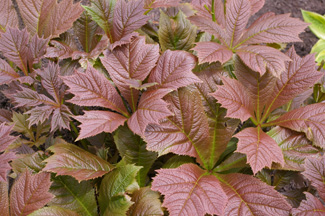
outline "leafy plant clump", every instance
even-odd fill
[[[299,34],[309,25],[288,15],[265,14],[248,26],[248,20],[265,5],[263,0],[195,0],[190,3],[181,3],[177,0],[92,0],[86,5],[67,0],[16,0],[24,28],[18,29],[18,17],[11,0],[2,0],[3,6],[0,10],[0,51],[3,57],[0,61],[0,84],[4,84],[2,92],[13,106],[12,110],[0,109],[0,211],[3,216],[28,215],[34,216],[47,215],[117,215],[195,215],[322,215],[325,211],[325,178],[323,150],[325,146],[325,100],[322,96],[324,73],[316,63],[314,54],[299,57],[292,46],[284,52],[285,43],[300,41]],[[160,8],[159,22],[150,19],[151,14]]]

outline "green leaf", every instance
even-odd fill
[[[195,161],[193,157],[186,156],[182,155],[175,155],[172,157],[165,163],[164,164],[162,168],[166,168],[168,169],[172,168],[176,168],[184,164],[189,163],[195,163]]]
[[[160,13],[159,29],[158,34],[160,44],[163,51],[168,49],[173,50],[183,50],[187,51],[192,48],[195,41],[197,29],[196,26],[192,25],[189,20],[186,19],[186,17],[182,11],[179,11],[175,17],[171,18],[167,15],[161,10]]]
[[[36,211],[31,214],[27,215],[30,216],[80,216],[76,212],[66,209],[56,206],[51,206],[49,207],[45,207],[40,209]]]
[[[55,195],[50,204],[50,206],[57,206],[77,212],[80,216],[97,216],[97,206],[95,198],[95,192],[91,185],[89,181],[83,181],[79,183],[73,178],[69,176],[58,176],[60,177],[55,177],[52,185],[50,189],[50,192]]]
[[[116,131],[114,135],[114,140],[121,156],[124,157],[126,164],[134,164],[138,166],[142,166],[137,176],[137,180],[140,186],[141,187],[145,186],[146,182],[147,174],[153,163],[157,157],[157,153],[146,150],[146,143],[142,140],[140,136],[134,134],[127,126],[123,126]]]
[[[162,211],[161,204],[160,199],[159,201],[160,196],[158,192],[156,192],[152,191],[149,187],[145,187],[138,190],[133,193],[131,201],[135,202],[134,203],[131,207],[127,213],[127,215],[131,216],[138,215],[153,215],[157,216],[160,215],[164,215],[164,212]]]
[[[130,196],[126,193],[131,193],[135,190],[139,188],[139,187],[136,181],[136,176],[139,171],[141,167],[129,164],[122,160],[112,172],[108,173],[103,179],[100,186],[98,200],[101,212],[101,215],[108,216],[120,216],[125,215],[128,210],[133,203]]]
[[[323,39],[325,40],[325,17],[317,13],[312,12],[303,10],[301,10],[302,12],[303,17],[306,22],[311,23],[311,24],[309,27],[311,30],[318,38]]]
[[[247,163],[246,162],[246,155],[238,153],[234,153],[226,159],[219,165],[213,170],[216,172],[222,172],[233,169],[239,169],[239,170],[246,167],[249,167]]]
[[[69,175],[75,178],[79,181],[91,179],[95,178],[100,177],[112,170],[114,168],[111,164],[97,156],[86,151],[80,148],[75,145],[66,143],[59,143],[47,149],[55,153],[54,155],[43,161],[48,163],[43,170],[46,171],[57,173],[57,175]]]
[[[82,6],[91,16],[94,21],[103,29],[108,36],[110,36],[113,23],[114,8],[116,3],[116,0],[92,0],[91,2],[91,6]]]
[[[325,50],[325,40],[321,39],[319,40],[318,40],[316,44],[312,47],[311,53],[316,53],[316,58],[317,56],[321,51]]]
[[[44,153],[45,152],[39,151],[32,154],[20,155],[19,154],[20,157],[16,159],[13,160],[11,164],[12,167],[14,172],[18,174],[24,172],[26,168],[34,172],[39,172],[45,167],[45,163],[43,161],[46,157]]]

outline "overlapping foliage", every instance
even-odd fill
[[[325,211],[324,159],[325,133],[324,75],[312,54],[301,58],[292,47],[282,51],[283,43],[300,41],[299,35],[308,25],[288,15],[265,14],[248,26],[249,18],[263,7],[265,1],[249,0],[196,0],[184,4],[174,0],[93,0],[84,5],[68,0],[16,0],[25,27],[18,29],[19,20],[11,0],[3,0],[3,6],[0,10],[0,51],[4,58],[0,60],[0,84],[7,85],[2,91],[13,106],[13,111],[0,109],[0,212],[4,215],[178,215],[322,215]],[[158,8],[160,12],[159,21],[153,23],[150,17],[151,11]],[[290,192],[291,185],[296,185],[296,190]]]

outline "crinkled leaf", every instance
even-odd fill
[[[270,47],[265,46],[261,46],[255,45],[257,46],[249,46],[241,48],[236,51],[237,54],[245,64],[253,70],[258,72],[262,75],[266,73],[266,70],[270,71],[275,77],[280,77],[282,72],[285,70],[285,61],[291,61],[291,59],[280,51]]]
[[[289,112],[283,115],[277,119],[269,123],[271,125],[277,125],[291,129],[300,132],[304,132],[309,140],[313,141],[313,144],[320,147],[324,148],[325,138],[324,132],[325,130],[325,103],[320,103],[318,104],[313,104],[303,107],[297,109]]]
[[[105,53],[105,57],[101,58],[103,64],[107,70],[115,84],[125,99],[127,100],[133,111],[135,111],[137,102],[138,100],[139,92],[135,89],[130,88],[130,85],[126,81],[130,79],[135,79],[143,81],[149,74],[152,69],[154,68],[159,57],[159,46],[151,44],[145,44],[145,37],[138,37],[133,40],[130,44],[114,49],[114,51]]]
[[[136,135],[130,130],[126,126],[118,128],[114,135],[114,140],[117,148],[121,157],[124,157],[126,163],[130,164],[134,164],[142,167],[139,172],[137,176],[137,181],[141,187],[145,186],[146,182],[147,174],[153,163],[157,157],[157,153],[146,150],[146,143],[142,139],[142,138]]]
[[[312,185],[313,186],[317,189],[319,196],[323,199],[325,199],[325,185],[324,181],[325,175],[325,168],[324,170],[325,164],[325,158],[324,156],[321,158],[308,158],[305,162],[304,166],[305,170],[302,174],[310,180]]]
[[[96,31],[98,27],[97,23],[91,19],[90,15],[85,11],[84,11],[76,22],[74,22],[73,27],[75,35],[77,36],[85,52],[89,52],[95,48],[98,41],[96,38]]]
[[[191,156],[196,158],[208,168],[208,162],[212,150],[210,145],[209,128],[208,120],[204,112],[204,108],[202,104],[201,99],[198,93],[184,88],[178,91],[178,93],[166,97],[166,102],[170,104],[170,108],[175,116],[169,117],[158,125],[150,125],[145,132],[145,139],[147,143],[147,149],[159,152],[159,155],[165,154],[171,152],[178,154]]]
[[[91,179],[95,178],[100,177],[112,170],[113,166],[107,162],[97,156],[86,151],[72,144],[60,143],[47,148],[55,154],[44,160],[47,164],[43,170],[53,172],[58,174],[56,175],[69,175],[75,178],[79,181]]]
[[[2,5],[0,9],[0,32],[5,32],[7,27],[17,27],[18,25],[18,17],[14,7],[12,3],[12,0],[4,0],[0,3],[2,3]]]
[[[10,197],[10,209],[11,215],[27,215],[41,208],[49,202],[53,198],[52,194],[48,192],[51,185],[50,178],[50,173],[43,172],[38,174],[33,175],[27,170],[19,176],[18,180],[15,181],[11,190]]]
[[[254,174],[255,174],[263,168],[267,167],[271,168],[272,162],[274,162],[284,165],[284,161],[283,156],[281,149],[273,139],[264,132],[262,130],[260,127],[256,128],[249,127],[236,134],[235,137],[239,139],[237,148],[237,152],[239,152],[247,155],[247,162],[250,164]]]
[[[283,169],[290,170],[303,171],[304,169],[302,165],[306,158],[318,156],[316,155],[320,152],[317,148],[313,147],[311,143],[304,135],[305,134],[298,133],[289,129],[284,128],[280,127],[276,127],[269,131],[268,135],[272,137],[278,144],[282,150],[285,162]]]
[[[52,37],[56,37],[67,30],[71,28],[73,23],[81,14],[83,10],[79,3],[73,3],[73,0],[64,0],[59,3],[55,0],[17,0],[18,5],[21,13],[22,18],[29,32],[33,35],[37,35],[40,37],[44,36],[45,38]]]
[[[75,42],[75,37],[71,36],[73,35],[68,32],[64,32],[66,33],[61,34],[59,39],[49,41],[52,46],[47,48],[47,51],[45,57],[50,58],[54,58],[58,57],[60,59],[64,59],[72,57],[73,53],[78,50],[78,48]]]
[[[50,39],[48,37],[47,39],[39,38],[38,35],[34,35],[30,40],[28,52],[28,65],[30,70],[32,70],[33,64],[37,64],[40,60],[42,58],[44,58],[44,56],[46,53],[46,52],[48,45]]]
[[[26,76],[28,73],[28,69],[27,65],[28,53],[29,34],[26,29],[22,30],[10,28],[8,28],[6,32],[2,34],[1,35],[0,46],[0,50],[6,58],[16,64],[24,73]]]
[[[141,167],[135,166],[136,165],[127,164],[122,160],[113,171],[112,171],[104,177],[100,185],[98,201],[102,214],[106,216],[114,216],[125,215],[129,208],[133,203],[130,198],[127,194],[127,192],[131,192],[139,188],[136,181],[136,176],[139,171]]]
[[[78,216],[80,215],[75,212],[67,209],[62,208],[58,206],[52,206],[48,207],[45,207],[38,210],[29,215],[30,216],[68,216]]]
[[[136,191],[132,194],[132,198],[131,201],[135,203],[132,205],[127,213],[127,215],[131,216],[136,215],[164,215],[164,214],[161,207],[160,197],[159,193],[152,191],[149,187],[145,187],[143,188],[139,188],[141,189]]]
[[[14,70],[5,60],[1,59],[0,60],[0,84],[7,84],[16,79],[20,77]]]
[[[97,206],[95,198],[95,193],[94,189],[92,185],[89,181],[83,181],[79,183],[73,178],[69,176],[59,176],[54,178],[53,183],[50,189],[50,192],[55,195],[55,196],[49,204],[49,206],[57,206],[77,212],[81,216],[97,216]]]
[[[191,54],[187,52],[183,51],[174,51],[166,50],[160,57],[157,64],[156,68],[150,74],[148,82],[154,82],[158,83],[157,88],[167,88],[172,90],[176,90],[177,88],[186,86],[198,82],[202,82],[199,78],[192,73],[192,69],[195,67],[196,61],[195,57]]]
[[[151,8],[168,7],[176,7],[178,6],[180,1],[178,0],[146,0],[145,3],[144,9],[145,8]]]
[[[54,109],[51,121],[51,132],[58,130],[65,129],[70,129],[70,125],[69,124],[71,120],[70,121],[70,117],[72,114],[68,107],[67,106],[63,104],[61,107]]]
[[[27,119],[29,122],[29,127],[32,127],[32,125],[37,124],[41,124],[50,118],[51,113],[52,115],[53,109],[51,106],[46,106],[46,105],[44,106],[37,106],[31,109],[27,112],[24,114],[30,114],[29,118]]]
[[[258,12],[263,6],[265,2],[265,0],[250,0],[251,8],[251,13],[252,15]]]
[[[200,64],[205,63],[210,63],[218,61],[222,63],[222,64],[226,62],[232,58],[233,54],[233,52],[226,47],[220,44],[213,42],[200,42],[196,44],[196,46],[192,49],[197,52],[197,55],[199,59]]]
[[[112,133],[114,131],[121,125],[123,125],[127,118],[119,114],[108,111],[84,111],[85,115],[79,116],[72,117],[78,120],[82,124],[78,126],[81,128],[78,138],[76,139],[78,140],[83,139],[89,137],[94,136],[102,132]]]
[[[241,39],[237,44],[236,47],[243,45],[265,43],[280,43],[293,42],[297,42],[301,41],[298,35],[309,25],[295,18],[291,18],[289,15],[291,14],[284,14],[280,15],[268,14],[268,16],[263,17],[263,19],[260,18],[258,21],[251,25],[243,35]]]
[[[251,5],[249,0],[230,0],[226,2],[226,32],[230,40],[229,43],[230,47],[237,43],[245,29],[251,14]]]
[[[310,30],[319,38],[325,40],[325,33],[324,29],[325,21],[325,17],[317,13],[309,11],[301,10],[304,19],[307,23],[311,23],[311,25],[309,25]]]
[[[158,89],[144,92],[141,97],[136,111],[127,122],[130,129],[135,133],[139,135],[143,135],[146,128],[148,124],[157,123],[158,125],[159,120],[163,119],[168,116],[173,115],[167,107],[167,103],[161,98],[171,91],[168,89]]]
[[[9,216],[9,200],[8,195],[9,191],[8,188],[8,184],[4,182],[0,182],[0,211],[3,216]]]
[[[298,207],[303,200],[304,199],[306,199],[306,197],[304,193],[308,188],[309,187],[305,187],[305,188],[296,189],[296,188],[292,190],[282,191],[281,194],[285,196],[288,203],[292,206],[296,208]]]
[[[35,91],[30,89],[31,88],[22,87],[21,85],[21,88],[22,90],[13,95],[14,99],[14,103],[16,104],[16,107],[33,106],[35,106],[43,104],[51,105],[55,105],[55,102],[53,101],[48,97]]]
[[[91,15],[93,20],[105,31],[106,35],[110,38],[112,37],[111,34],[113,22],[114,9],[116,2],[116,0],[92,0],[91,2],[91,6],[83,6],[84,9]]]
[[[111,45],[113,50],[117,45],[126,44],[131,38],[134,34],[133,32],[138,29],[142,26],[148,21],[149,17],[144,14],[146,10],[144,8],[144,2],[140,0],[131,0],[127,2],[123,0],[117,2],[114,9],[113,26],[112,39],[113,39],[112,43],[115,42],[119,42]]]
[[[91,67],[88,67],[86,73],[82,73],[76,71],[74,75],[70,76],[66,76],[62,77],[64,82],[70,89],[69,91],[75,95],[69,102],[82,106],[99,106],[111,109],[122,113],[127,115],[126,107],[125,109],[121,98],[118,94],[116,90],[103,74],[100,74],[98,71]]]
[[[1,125],[0,123],[0,152],[5,151],[7,147],[17,139],[18,138],[10,135],[10,134],[14,126],[8,126],[4,124],[6,123],[2,123]]]
[[[160,15],[158,35],[160,44],[163,52],[168,49],[173,50],[183,50],[187,51],[192,48],[193,44],[195,41],[197,29],[196,26],[192,25],[189,20],[187,20],[183,12],[180,10],[175,17],[171,18],[166,14],[162,11],[160,11]]]
[[[240,119],[241,121],[245,121],[249,118],[254,116],[254,113],[253,102],[251,98],[245,94],[246,89],[247,88],[238,81],[227,77],[223,77],[222,80],[224,85],[219,87],[217,91],[216,92],[211,94],[211,95],[215,97],[222,106],[223,107],[227,109],[227,117],[236,118]]]
[[[296,208],[292,210],[292,214],[296,216],[321,216],[325,214],[325,208],[321,201],[311,194],[307,192],[306,193],[306,200],[303,200],[300,205],[299,208]]]
[[[14,152],[11,152],[7,153],[2,153],[0,156],[0,182],[7,182],[7,175],[10,170],[11,170],[11,165],[10,167],[9,162],[16,158],[16,154]]]
[[[285,104],[298,95],[302,93],[315,84],[323,75],[323,73],[316,71],[316,67],[313,55],[308,55],[302,58],[297,55],[293,47],[291,47],[286,53],[293,61],[286,63],[286,70],[280,75],[280,79],[277,80],[275,87],[271,95],[269,103],[270,105],[268,108],[267,113]]]
[[[152,185],[152,190],[158,191],[165,196],[163,206],[167,208],[171,216],[176,215],[192,215],[203,216],[207,213],[220,215],[222,214],[227,202],[227,196],[223,191],[218,180],[215,176],[208,174],[203,170],[194,164],[185,164],[175,169],[163,169],[157,170],[158,174],[153,180]]]
[[[224,190],[228,197],[227,205],[224,211],[224,215],[230,216],[235,215],[241,216],[248,215],[288,215],[291,208],[291,206],[286,202],[285,198],[272,187],[257,179],[252,176],[236,173],[237,174],[216,175],[221,182],[222,189]]]
[[[29,171],[36,172],[36,173],[41,171],[45,166],[46,165],[43,161],[46,157],[44,153],[45,152],[39,151],[32,154],[25,154],[21,155],[21,153],[18,158],[14,159],[11,164],[13,171],[18,174],[24,172],[26,169],[26,167]]]

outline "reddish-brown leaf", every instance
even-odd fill
[[[241,48],[239,48],[236,52],[237,54],[246,65],[253,70],[258,72],[263,76],[266,72],[266,70],[270,71],[275,77],[280,77],[281,73],[285,70],[285,61],[291,61],[291,59],[280,51],[270,47],[257,45],[255,46],[249,46]]]
[[[196,51],[199,59],[199,63],[202,64],[206,62],[210,63],[218,61],[222,63],[222,64],[226,62],[232,58],[233,54],[233,52],[226,47],[220,44],[213,42],[198,42],[200,43],[196,43],[196,45],[192,50]]]
[[[127,122],[130,129],[135,133],[139,135],[144,135],[144,132],[148,124],[152,123],[156,123],[158,124],[160,120],[168,116],[173,115],[167,107],[167,103],[161,98],[171,91],[167,89],[156,89],[158,90],[153,90],[143,93],[139,102],[138,107],[136,111]]]
[[[63,81],[70,89],[69,91],[75,95],[69,102],[82,106],[99,106],[112,109],[121,113],[127,115],[126,107],[125,108],[121,98],[116,90],[105,76],[93,68],[89,66],[86,72],[87,73],[83,73],[76,71],[74,75],[70,76],[66,76],[62,77]]]
[[[265,0],[250,0],[251,8],[251,13],[252,15],[259,11],[263,6],[265,2]]]
[[[0,182],[0,211],[2,215],[3,216],[9,216],[9,203],[8,190],[9,192],[8,184],[4,182]]]
[[[306,200],[303,200],[300,204],[299,208],[294,208],[291,213],[295,216],[323,216],[325,213],[325,208],[321,201],[311,194],[307,192],[305,192],[306,198]]]
[[[7,175],[10,170],[11,170],[11,166],[9,164],[10,161],[16,158],[16,154],[14,152],[10,152],[8,153],[4,153],[0,155],[0,182],[7,182]]]
[[[4,109],[0,109],[0,123],[7,122],[11,122],[12,118],[12,112],[8,110]]]
[[[283,115],[277,119],[267,124],[274,125],[278,125],[284,127],[286,127],[299,132],[304,132],[309,140],[313,141],[314,145],[324,148],[325,146],[325,137],[324,133],[325,129],[325,103],[320,103],[318,104],[313,104],[303,107],[297,109],[289,112]]]
[[[324,180],[325,176],[325,158],[324,156],[321,158],[308,158],[305,162],[304,166],[305,170],[302,174],[310,180],[313,187],[314,186],[317,190],[319,195],[324,201],[325,197],[325,184]]]
[[[0,60],[0,84],[7,84],[16,79],[20,77],[14,70],[5,60],[1,59]]]
[[[130,86],[126,81],[130,79],[134,79],[142,81],[149,75],[150,71],[154,68],[159,57],[159,46],[151,44],[145,44],[145,37],[139,37],[134,39],[131,43],[117,48],[110,52],[109,51],[105,53],[105,57],[100,58],[115,84],[123,96],[128,102],[134,112],[136,107],[138,99],[139,91],[130,87]]]
[[[252,99],[247,95],[246,91],[246,87],[244,87],[239,81],[227,77],[223,77],[222,80],[224,85],[219,87],[217,91],[216,92],[211,94],[211,95],[215,97],[222,106],[223,107],[227,109],[227,117],[236,118],[240,119],[241,121],[245,121],[249,118],[254,116],[254,108]]]
[[[237,43],[245,29],[251,14],[251,5],[249,0],[228,0],[226,3],[226,24],[225,28],[229,39],[230,39],[229,43],[230,47]]]
[[[220,215],[222,214],[227,202],[227,195],[223,192],[218,179],[214,176],[207,173],[194,164],[185,164],[175,169],[161,169],[157,171],[158,175],[154,179],[152,185],[152,189],[158,191],[164,195],[165,195],[163,206],[167,208],[171,216],[186,216],[190,215],[203,216],[207,213]]]
[[[37,35],[40,37],[44,36],[46,38],[51,37],[51,38],[60,36],[59,35],[72,27],[74,21],[77,20],[83,11],[83,8],[81,7],[79,2],[74,4],[72,0],[64,0],[57,4],[57,0],[17,0],[18,5],[20,10],[23,21],[26,26],[28,31],[33,35]]]
[[[291,206],[286,202],[285,198],[272,187],[257,179],[252,176],[236,173],[232,174],[222,175],[216,175],[217,177],[222,183],[221,185],[228,197],[228,201],[224,211],[223,215],[227,216],[231,216],[235,215],[237,216],[256,215],[270,215],[285,216],[289,215],[289,213]]]
[[[149,17],[144,14],[146,10],[144,8],[144,2],[141,0],[131,0],[127,2],[124,0],[120,1],[117,1],[115,8],[114,7],[113,28],[112,37],[113,41],[117,43],[111,45],[111,49],[114,49],[116,46],[128,43],[134,34],[133,32],[138,29],[142,26],[148,21]]]
[[[43,161],[47,163],[43,170],[46,171],[57,173],[57,175],[68,175],[73,177],[79,181],[87,180],[96,178],[102,176],[112,170],[113,166],[109,163],[99,157],[80,148],[75,145],[66,143],[60,143],[47,148],[55,154]]]
[[[249,127],[236,134],[235,133],[235,137],[239,139],[237,146],[237,152],[239,152],[247,155],[247,162],[250,164],[254,174],[261,170],[265,167],[271,168],[272,162],[274,162],[284,165],[284,160],[281,148],[278,145],[273,139],[264,132],[262,130],[260,127],[256,128]]]
[[[49,202],[53,198],[52,194],[48,192],[51,185],[50,178],[50,173],[46,173],[44,172],[33,175],[27,170],[19,176],[18,180],[16,180],[11,190],[10,197],[10,209],[11,215],[20,215],[25,216],[41,208]]]
[[[293,60],[286,64],[286,70],[280,75],[280,79],[278,79],[271,95],[269,103],[270,105],[267,110],[266,114],[267,114],[280,106],[284,105],[296,96],[302,93],[307,90],[315,84],[323,75],[323,73],[316,71],[316,67],[313,55],[308,55],[302,58],[297,55],[293,47],[292,47],[287,51],[287,55]]]
[[[127,118],[119,114],[107,111],[85,111],[84,110],[85,114],[81,116],[78,116],[72,117],[78,120],[82,124],[78,126],[81,128],[78,138],[76,139],[78,140],[83,139],[89,137],[94,136],[102,132],[112,133],[114,131],[121,125],[123,125]]]
[[[275,43],[296,42],[301,41],[298,35],[309,25],[296,18],[291,18],[289,14],[276,15],[272,14],[268,14],[268,15],[259,20],[249,27],[243,35],[241,39],[236,46],[237,47],[241,45],[255,44],[264,43]]]
[[[204,108],[202,104],[200,95],[196,92],[190,92],[190,90],[184,88],[179,90],[177,94],[175,93],[166,97],[166,101],[170,104],[170,108],[173,112],[174,116],[170,117],[163,121],[162,121],[160,125],[150,125],[145,132],[145,139],[147,143],[147,148],[152,151],[157,151],[161,155],[171,152],[182,155],[188,155],[197,158],[199,162],[206,167],[208,167],[208,163],[211,152],[211,141],[209,135],[209,124],[204,112]]]
[[[21,107],[26,106],[30,107],[31,106],[36,106],[41,104],[54,105],[54,107],[56,103],[51,99],[43,94],[40,94],[37,92],[28,88],[23,87],[21,86],[22,91],[19,91],[13,95],[13,101],[16,105],[16,107]]]
[[[43,57],[45,56],[49,41],[49,38],[45,39],[41,38],[38,37],[38,35],[34,35],[30,40],[28,47],[28,65],[30,70],[32,71],[33,67],[33,64],[35,64],[39,62],[41,58],[45,58]]]
[[[17,139],[17,137],[11,136],[10,135],[11,132],[13,128],[13,126],[8,126],[4,124],[6,123],[2,123],[0,126],[0,152],[5,151],[7,147]]]
[[[12,3],[12,0],[3,0],[1,1],[0,14],[0,32],[5,32],[8,26],[9,27],[14,27],[12,28],[18,27],[18,17],[14,7]]]
[[[177,7],[179,5],[180,1],[181,0],[154,0],[152,4],[149,5],[151,6],[147,5],[151,8],[167,7]]]
[[[192,69],[195,67],[196,61],[195,57],[191,54],[187,52],[183,51],[174,51],[166,50],[160,57],[157,64],[156,68],[150,74],[148,82],[154,83],[155,82],[159,84],[154,87],[161,88],[165,88],[173,90],[182,87],[198,82],[203,82],[199,78],[192,73]]]
[[[16,64],[24,73],[26,76],[28,73],[27,61],[28,59],[28,50],[29,36],[30,36],[26,29],[22,30],[12,28],[8,28],[6,32],[2,34],[1,35],[0,46],[0,50],[6,58]]]

